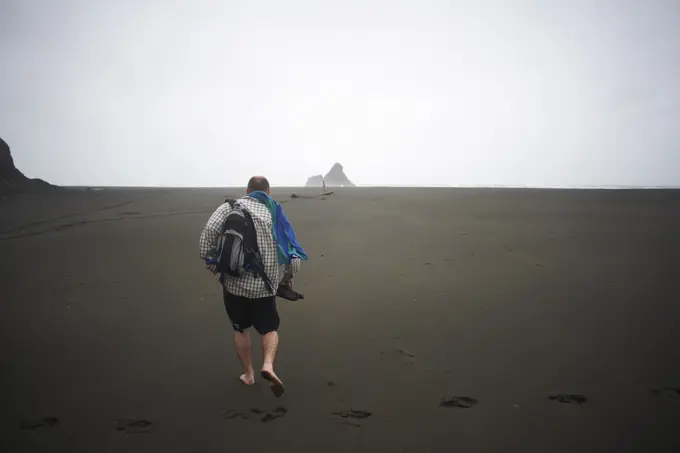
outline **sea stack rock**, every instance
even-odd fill
[[[339,163],[335,163],[329,172],[325,176],[319,175],[310,177],[307,182],[306,187],[322,187],[325,180],[326,187],[355,187],[355,186],[344,173],[343,166]]]
[[[6,195],[16,193],[38,192],[56,187],[40,179],[34,179],[28,178],[19,170],[15,166],[11,153],[9,145],[0,137],[0,195]]]
[[[317,176],[312,176],[308,178],[306,185],[306,187],[322,187],[323,183],[323,175],[315,175]]]

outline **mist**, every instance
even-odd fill
[[[348,177],[358,185],[680,186],[680,2],[674,1],[353,1],[214,1],[174,2],[155,0],[110,2],[5,0],[0,7],[0,50],[4,59],[0,80],[0,135],[11,147],[15,163],[28,177],[39,177],[58,185],[165,186],[243,186],[253,174],[265,174],[274,186],[297,186],[340,161]]]

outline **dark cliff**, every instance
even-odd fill
[[[27,177],[19,170],[15,166],[11,153],[9,145],[0,137],[0,195],[4,195],[18,193],[37,192],[54,188],[56,187],[40,179],[32,179]]]

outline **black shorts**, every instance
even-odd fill
[[[253,326],[257,332],[261,335],[278,330],[280,322],[279,316],[276,305],[276,296],[257,299],[250,299],[228,293],[223,286],[223,296],[225,308],[233,327],[235,331],[242,332]]]

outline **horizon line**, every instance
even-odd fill
[[[384,184],[377,185],[357,184],[354,186],[327,186],[328,189],[382,188],[467,188],[490,189],[577,189],[608,189],[612,190],[641,189],[680,189],[680,185],[542,185],[436,185],[412,185]],[[240,185],[236,186],[227,185],[223,186],[185,186],[163,185],[62,185],[56,187],[67,188],[90,189],[116,189],[133,188],[140,189],[144,188],[149,189],[245,189],[245,187]],[[272,185],[271,189],[320,189],[321,186]]]

